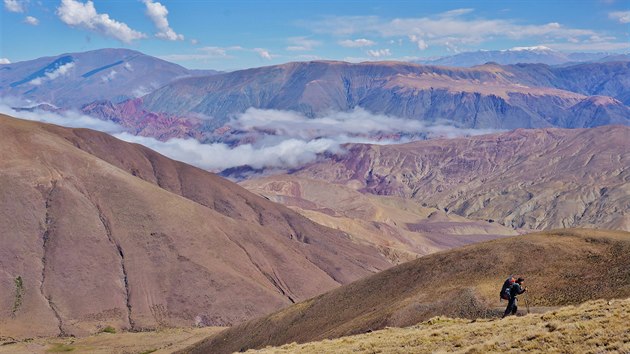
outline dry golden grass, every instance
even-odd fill
[[[132,333],[103,333],[81,338],[40,338],[15,342],[8,339],[0,340],[0,354],[39,353],[48,353],[69,352],[75,354],[79,353],[102,354],[132,353],[136,354],[141,353],[169,353],[187,346],[205,337],[216,333],[225,328],[219,327],[205,327],[201,328],[178,328],[155,331]]]
[[[280,347],[270,347],[257,351],[251,350],[247,353],[436,353],[446,352],[469,353],[519,352],[540,353],[602,353],[607,352],[630,353],[630,299],[622,300],[604,300],[590,301],[578,306],[569,306],[543,314],[532,314],[520,317],[510,317],[500,320],[481,319],[472,321],[468,320],[437,317],[412,327],[404,328],[389,328],[365,334],[302,344],[291,343]]]
[[[505,274],[522,274],[526,277],[527,295],[530,307],[537,312],[542,308],[567,306],[598,299],[630,298],[630,268],[627,263],[630,252],[630,233],[618,231],[564,229],[495,240],[428,255],[365,278],[269,315],[234,326],[180,352],[193,354],[224,353],[282,345],[293,342],[304,343],[359,334],[391,327],[405,327],[426,321],[437,316],[472,319],[500,317],[506,305],[499,302],[498,293]],[[525,306],[520,306],[519,310],[525,310]]]

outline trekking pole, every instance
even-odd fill
[[[529,298],[528,294],[526,292],[525,297],[525,301],[527,312],[527,314],[530,314],[530,310],[528,298]]]

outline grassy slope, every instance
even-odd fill
[[[257,353],[423,353],[446,352],[475,353],[508,352],[535,352],[546,353],[559,352],[582,353],[617,352],[624,353],[630,352],[630,299],[612,301],[600,300],[587,302],[577,307],[571,306],[543,314],[533,314],[521,317],[511,317],[501,320],[468,320],[437,317],[412,327],[404,328],[389,328],[365,334],[298,345],[294,343],[278,347],[265,348]]]
[[[630,297],[630,267],[626,261],[630,250],[630,233],[624,232],[588,230],[562,230],[525,235],[486,242],[426,256],[333,290],[320,296],[297,304],[270,315],[238,325],[185,350],[192,353],[223,353],[295,342],[306,342],[357,334],[390,326],[402,327],[412,325],[438,315],[473,318],[497,315],[496,307],[500,305],[497,293],[503,279],[509,273],[524,274],[527,278],[531,306],[560,306],[579,303],[593,299]]]

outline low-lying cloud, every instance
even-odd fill
[[[282,170],[297,168],[315,161],[325,153],[339,154],[344,152],[343,144],[352,143],[393,144],[433,137],[447,137],[466,136],[496,132],[490,129],[465,129],[446,124],[427,124],[421,121],[393,117],[381,114],[374,114],[362,108],[357,108],[348,112],[332,112],[320,117],[310,118],[300,113],[291,111],[267,110],[251,108],[234,118],[228,124],[231,132],[228,139],[221,135],[226,142],[202,143],[194,139],[172,139],[161,141],[151,137],[133,135],[115,123],[94,118],[73,111],[53,112],[38,109],[20,110],[11,108],[17,104],[0,103],[0,112],[20,118],[72,127],[88,128],[105,132],[125,141],[141,144],[171,158],[208,170],[216,172],[235,167],[249,166],[255,169]]]
[[[29,84],[37,86],[47,81],[50,81],[62,76],[67,75],[75,66],[75,62],[70,62],[60,66],[56,69],[50,72],[46,72],[44,76],[37,77],[29,82]]]
[[[193,139],[171,139],[163,143],[153,138],[138,136],[127,133],[114,134],[120,140],[141,144],[159,152],[171,158],[185,162],[210,171],[221,171],[229,168],[248,165],[256,169],[269,168],[278,168],[282,169],[298,167],[315,160],[318,154],[326,152],[340,152],[339,143],[333,140],[324,138],[307,141],[296,139],[283,140],[271,146],[247,144],[231,147],[224,143],[203,144]]]
[[[400,118],[383,114],[372,113],[358,106],[351,111],[343,112],[331,112],[320,117],[310,118],[300,113],[293,111],[270,110],[250,108],[231,121],[228,125],[243,132],[256,132],[258,136],[263,135],[307,140],[324,137],[335,140],[339,139],[362,138],[369,142],[378,142],[384,136],[411,136],[446,137],[469,136],[497,132],[493,129],[471,129],[459,128],[444,122],[431,124],[418,120]]]
[[[24,108],[30,106],[19,101],[6,98],[0,101],[0,113],[14,117],[27,120],[36,121],[64,126],[74,128],[86,128],[100,131],[112,134],[121,132],[125,129],[115,123],[94,118],[75,111],[53,112],[36,108]],[[46,107],[53,107],[51,104]]]

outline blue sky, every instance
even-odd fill
[[[353,61],[376,60],[403,60],[450,55],[463,51],[508,49],[515,47],[544,45],[561,51],[591,51],[630,52],[630,0],[460,1],[437,0],[415,1],[277,1],[137,0],[2,0],[0,60],[14,62],[45,56],[110,47],[123,47],[137,50],[192,68],[229,70],[301,60],[328,59]]]

